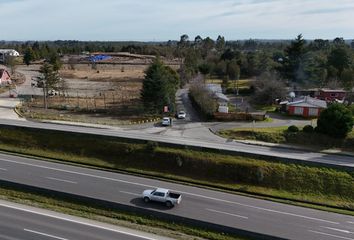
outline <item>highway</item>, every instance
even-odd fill
[[[318,239],[328,240],[333,239],[339,239],[354,240],[354,217],[310,209],[241,196],[204,189],[145,178],[61,164],[30,159],[22,157],[0,154],[0,179],[17,183],[25,184],[42,188],[75,194],[88,197],[122,204],[133,207],[147,209],[154,211],[216,224],[238,229],[274,236],[285,239],[313,240]],[[160,204],[144,203],[141,198],[142,190],[156,187],[167,188],[182,194],[182,203],[174,208],[168,209]]]
[[[91,240],[167,240],[169,239],[120,227],[62,214],[17,204],[0,201],[0,239],[7,240]]]
[[[12,120],[0,119],[0,125],[27,127],[42,129],[80,133],[127,138],[152,141],[190,146],[202,147],[232,151],[243,153],[250,153],[267,156],[274,157],[284,158],[299,161],[303,161],[323,164],[328,165],[340,166],[348,168],[354,168],[354,157],[350,156],[332,154],[328,154],[316,152],[311,152],[303,150],[299,150],[283,148],[260,146],[250,145],[232,141],[229,141],[220,137],[216,137],[212,140],[207,140],[199,138],[174,136],[166,136],[149,133],[144,133],[139,130],[133,130],[108,128],[99,128],[79,126],[59,124]]]

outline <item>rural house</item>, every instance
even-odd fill
[[[287,111],[289,115],[297,115],[305,117],[317,117],[321,114],[320,113],[322,110],[327,108],[327,104],[326,101],[325,101],[307,96],[305,96],[305,97],[300,100],[299,100],[292,102],[288,102],[286,106]]]
[[[342,90],[323,89],[320,89],[316,97],[319,99],[323,100],[327,102],[341,101],[345,101],[344,100],[346,96],[346,91]]]
[[[7,70],[3,69],[0,69],[0,85],[8,85],[12,83],[10,75]]]

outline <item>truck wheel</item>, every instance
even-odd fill
[[[167,201],[166,204],[167,207],[170,208],[173,206],[172,203],[173,202]]]
[[[143,199],[145,203],[147,203],[151,200],[147,197],[143,197],[145,198]]]

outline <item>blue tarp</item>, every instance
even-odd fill
[[[91,62],[95,62],[100,61],[111,59],[113,57],[106,55],[96,55],[94,56],[90,56],[89,59]]]

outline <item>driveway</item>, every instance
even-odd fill
[[[20,103],[20,100],[15,98],[0,98],[0,118],[3,119],[22,120],[26,120],[24,119],[19,117],[14,110],[15,106]]]

